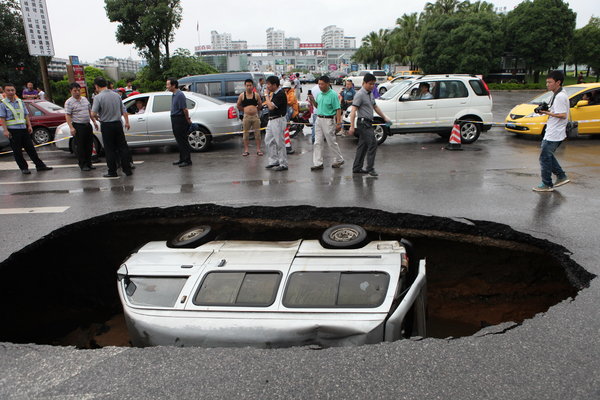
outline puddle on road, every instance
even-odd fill
[[[573,261],[564,247],[516,231],[505,225],[481,221],[463,221],[446,218],[393,213],[359,208],[317,208],[308,206],[231,208],[208,204],[164,209],[155,208],[133,210],[109,214],[63,227],[16,253],[0,264],[0,298],[4,305],[0,310],[0,341],[63,345],[91,348],[107,346],[127,346],[129,342],[116,287],[116,270],[124,259],[136,248],[151,240],[166,240],[192,225],[209,224],[219,233],[219,239],[278,240],[317,239],[324,229],[336,223],[354,223],[364,226],[373,240],[397,240],[404,238],[412,240],[419,256],[427,258],[428,336],[439,338],[469,336],[484,327],[510,321],[519,323],[566,299],[574,297],[580,289],[587,287],[594,276]]]

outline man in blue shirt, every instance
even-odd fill
[[[172,164],[181,167],[192,166],[191,153],[188,140],[188,130],[191,123],[187,106],[186,98],[183,92],[178,89],[178,81],[173,78],[169,78],[166,82],[166,86],[167,90],[173,93],[171,112],[171,121],[173,133],[177,142],[180,154],[180,159]]]
[[[16,96],[16,89],[13,83],[8,83],[3,86],[4,92],[6,97],[0,101],[0,123],[4,128],[3,134],[9,139],[15,160],[23,174],[30,174],[27,163],[22,154],[23,147],[34,163],[37,171],[41,171],[52,170],[52,168],[45,165],[38,156],[30,136],[32,132],[32,128],[27,109],[23,101]]]

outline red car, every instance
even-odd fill
[[[30,118],[33,130],[32,137],[34,144],[42,144],[50,141],[53,139],[55,130],[58,126],[66,122],[65,113],[64,108],[46,100],[24,100],[29,113]]]

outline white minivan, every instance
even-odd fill
[[[473,75],[424,75],[410,79],[406,79],[390,87],[376,102],[379,107],[387,117],[391,119],[392,124],[389,128],[383,125],[383,120],[375,113],[372,123],[376,124],[375,133],[379,144],[383,143],[388,136],[396,134],[415,133],[435,133],[445,138],[449,137],[455,121],[459,124],[462,143],[467,144],[475,142],[483,131],[488,131],[491,127],[493,102],[489,89],[481,77]],[[349,109],[345,116],[345,122],[348,123]]]
[[[425,260],[416,259],[410,242],[403,240],[369,241],[367,232],[358,225],[342,224],[326,229],[320,240],[271,241],[212,240],[210,227],[202,226],[189,229],[170,240],[149,242],[131,255],[118,269],[118,289],[131,341],[136,346],[168,345],[173,346],[227,347],[248,346],[264,348],[315,345],[330,347],[377,343],[426,334],[426,293]]]

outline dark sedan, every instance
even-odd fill
[[[48,101],[44,100],[24,100],[30,116],[31,124],[33,129],[32,138],[35,144],[42,144],[50,141],[54,138],[54,133],[57,127],[66,121],[64,108]]]

